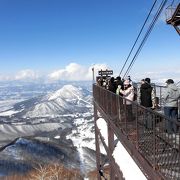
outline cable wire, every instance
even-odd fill
[[[127,63],[127,61],[128,61],[131,54],[140,36],[149,18],[155,5],[157,1],[158,0],[155,0],[148,14],[148,15],[145,20],[142,27],[141,28],[141,29],[132,47],[129,54],[128,53],[128,57],[127,57],[125,62],[119,74],[119,76],[120,76],[124,68]]]
[[[165,1],[162,1],[157,12],[156,13],[153,19],[153,20],[150,25],[141,43],[132,60],[123,77],[123,78],[128,74],[131,69],[141,50],[150,34],[156,22],[164,7],[167,2],[167,0],[163,0]]]

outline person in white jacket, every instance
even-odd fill
[[[131,100],[130,101],[126,101],[126,104],[132,104],[132,102],[134,98],[134,89],[132,85],[131,85],[129,80],[125,80],[124,83],[124,90],[120,89],[120,93],[123,94],[123,98],[124,96],[127,100]]]
[[[134,99],[134,89],[132,85],[131,85],[129,80],[125,80],[124,83],[124,90],[120,89],[120,93],[122,94],[125,99],[124,100],[124,104],[126,104],[126,115],[127,121],[131,121],[133,120],[132,109],[132,102]]]
[[[164,109],[164,113],[169,119],[166,120],[166,130],[169,134],[176,133],[177,131],[177,126],[175,122],[177,121],[178,113],[178,100],[180,97],[180,91],[176,85],[175,85],[173,80],[172,79],[168,79],[166,82],[167,86],[166,90],[163,96],[165,101]]]

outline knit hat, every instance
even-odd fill
[[[148,83],[150,83],[150,78],[145,78],[145,81]]]
[[[165,83],[169,84],[173,84],[175,82],[171,79],[168,79]]]
[[[117,75],[116,80],[121,80],[121,78],[122,77],[118,76]]]

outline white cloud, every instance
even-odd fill
[[[64,68],[65,69],[60,69],[53,72],[48,75],[49,80],[67,80],[71,81],[88,80],[92,80],[92,68],[94,67],[95,76],[97,75],[97,71],[103,69],[103,70],[107,69],[107,65],[105,64],[95,64],[88,67],[80,65],[80,64],[75,63],[71,63]]]
[[[22,70],[18,72],[15,76],[15,80],[35,80],[39,78],[39,77],[38,73],[30,69],[24,69],[26,70]]]
[[[39,73],[34,71],[35,70],[28,69],[24,69],[26,70],[22,70],[15,73],[4,74],[0,74],[0,81],[12,81],[16,80],[20,81],[18,80],[23,81],[21,80],[26,81],[31,81],[38,80],[40,77]]]
[[[47,75],[43,75],[43,74],[30,69],[25,69],[20,71],[13,74],[0,74],[0,81],[11,81],[15,80],[32,81],[42,79],[49,81],[55,81],[59,80],[72,81],[91,80],[92,80],[92,69],[94,66],[94,74],[95,76],[98,75],[98,70],[103,70],[108,69],[108,68],[106,64],[95,64],[88,66],[83,66],[79,64],[75,63],[69,63],[65,68],[61,69],[55,70]]]
[[[6,75],[4,75],[0,74],[0,81],[7,81],[12,80],[12,76]]]
[[[67,81],[78,81],[87,80],[91,81],[93,78],[93,73],[92,69],[94,68],[94,74],[95,78],[98,74],[98,71],[102,69],[102,70],[111,69],[105,64],[93,64],[89,66],[85,66],[75,63],[70,63],[65,67],[61,69],[55,70],[48,74],[47,72],[45,76],[45,74],[29,69],[22,70],[14,74],[0,74],[0,81],[11,81],[15,80],[32,81],[40,80],[41,81],[50,82],[62,80]],[[172,79],[177,83],[180,79],[179,80],[180,74],[180,69],[176,68],[172,68],[168,67],[169,68],[157,68],[152,71],[137,70],[133,70],[130,74],[133,81],[139,81],[144,78],[149,77],[153,83],[164,83],[167,79],[171,78]],[[114,76],[116,77],[117,75],[114,70]]]
[[[144,78],[148,77],[151,78],[151,82],[154,83],[162,83],[164,84],[167,79],[173,79],[175,82],[176,84],[180,79],[179,80],[180,75],[180,71],[177,69],[175,70],[171,69],[167,70],[161,69],[162,70],[158,69],[160,70],[154,71],[141,72],[133,73],[132,79],[134,80],[133,77],[135,77],[135,80],[139,81]]]

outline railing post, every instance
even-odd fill
[[[125,99],[123,99],[124,103],[123,106],[124,104],[125,114],[125,132],[127,136],[127,124],[128,120],[127,111],[127,105],[126,107],[127,100]]]
[[[109,162],[110,166],[110,176],[112,180],[116,179],[115,178],[115,172],[112,166],[113,162],[111,162],[112,160],[112,156],[114,149],[114,134],[112,129],[109,123],[107,123],[108,125],[108,141],[109,153],[108,153],[110,164]]]
[[[162,107],[162,87],[160,87],[160,101],[159,99],[160,103],[160,107]]]
[[[138,138],[139,140],[139,134],[138,121],[138,106],[136,105],[135,104],[136,108],[136,115],[135,116],[137,117],[135,117],[136,131],[136,146],[138,150],[139,148],[139,143]]]
[[[156,148],[157,150],[156,143],[156,133],[155,135],[156,131],[155,126],[156,128],[155,123],[155,119],[154,114],[151,114],[152,119],[152,123],[153,137],[153,152],[154,156],[153,154],[154,160],[153,164],[154,162],[153,167],[155,171],[156,167],[156,157],[157,159],[156,154]]]
[[[101,176],[100,176],[99,172],[101,169],[100,158],[100,154],[99,139],[97,127],[97,122],[98,118],[97,113],[97,108],[94,102],[94,120],[95,132],[95,136],[96,150],[96,159],[97,173],[97,179],[100,180],[101,180]]]

